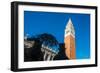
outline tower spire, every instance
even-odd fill
[[[69,19],[66,26],[65,31],[65,36],[64,40],[65,46],[65,52],[66,56],[70,59],[75,59],[76,58],[75,45],[75,31],[71,18],[69,18]]]
[[[71,18],[70,17],[66,26],[66,28],[73,26]]]
[[[65,33],[65,37],[70,34],[74,37],[75,37],[75,31],[71,18],[69,18],[67,25],[66,23]]]

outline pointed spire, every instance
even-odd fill
[[[70,17],[66,26],[66,28],[70,28],[74,26],[73,25],[71,18]]]
[[[66,25],[65,32],[65,37],[69,34],[73,34],[71,35],[75,36],[75,32],[73,24],[71,19],[70,17]]]

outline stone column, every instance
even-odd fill
[[[47,60],[50,60],[51,56],[51,53],[49,51],[48,54]]]
[[[53,60],[55,56],[56,55],[52,54],[51,60]]]
[[[46,51],[44,51],[44,60],[46,60]]]

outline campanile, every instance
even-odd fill
[[[65,29],[64,41],[65,45],[65,52],[66,56],[70,59],[75,59],[76,57],[75,43],[75,30],[71,19],[69,19]]]

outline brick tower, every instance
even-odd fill
[[[64,38],[65,48],[65,52],[66,56],[70,59],[75,59],[76,58],[75,45],[75,32],[74,27],[72,23],[71,19],[69,19],[65,29],[65,34]]]

